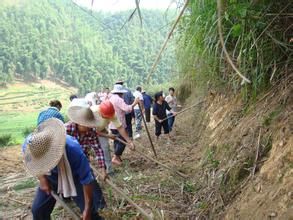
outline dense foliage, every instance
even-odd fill
[[[199,0],[190,2],[187,12],[181,21],[177,53],[180,70],[186,82],[192,82],[191,86],[196,85],[197,88],[221,88],[221,85],[227,86],[232,90],[237,91],[241,90],[246,100],[254,99],[260,92],[265,90],[282,76],[286,76],[292,67],[292,56],[293,46],[289,39],[292,38],[292,1],[288,0],[281,1],[267,0],[221,0],[222,5],[221,18],[223,29],[223,34],[226,48],[234,63],[239,68],[240,72],[250,79],[252,83],[243,85],[241,78],[237,76],[230,66],[226,61],[219,39],[219,33],[217,27],[217,1],[213,0]]]
[[[130,11],[114,14],[92,13],[83,10],[68,0],[57,1],[53,0],[26,0],[11,4],[1,4],[0,9],[1,16],[0,23],[0,82],[10,82],[17,76],[29,81],[41,78],[57,78],[63,80],[80,89],[81,93],[92,90],[112,85],[114,81],[121,78],[128,80],[128,86],[133,87],[142,83],[154,58],[164,39],[171,18],[166,16],[163,11],[142,11],[143,19],[143,26],[141,27],[137,16],[123,26],[131,13]],[[161,83],[170,75],[170,71],[175,64],[175,57],[171,52],[167,54],[161,62],[153,79],[154,84]]]

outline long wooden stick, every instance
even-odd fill
[[[64,201],[60,199],[58,195],[53,191],[51,191],[51,194],[56,201],[66,210],[68,211],[73,218],[75,220],[80,220],[81,218],[67,205]]]
[[[150,141],[151,147],[156,158],[157,158],[157,154],[155,148],[153,144],[153,142],[151,138],[150,134],[145,118],[143,114],[142,108],[140,104],[138,104],[140,112],[141,112],[142,118],[145,126],[145,130],[146,129],[149,141]]]
[[[149,220],[150,220],[154,219],[143,209],[138,205],[131,199],[119,188],[111,181],[111,180],[107,179],[104,181],[108,184],[117,192],[132,205],[145,217]],[[101,176],[101,175],[95,167],[91,166],[91,168],[92,168],[96,175]]]
[[[183,110],[176,113],[176,116],[183,113],[188,110],[204,102],[205,101],[202,101],[198,102],[184,109]],[[165,118],[161,121],[169,120],[168,119],[175,116],[169,116]]]
[[[169,170],[174,172],[180,176],[184,178],[188,178],[189,176],[168,166],[157,160],[153,158],[148,156],[144,153],[136,149],[132,152],[134,152],[148,160],[149,160]],[[102,136],[105,137],[115,140],[116,140],[126,145],[128,145],[128,143],[121,139],[116,136],[108,135],[110,134],[101,133]]]
[[[144,153],[136,149],[135,148],[134,152],[147,159],[152,161],[157,164],[160,165],[165,168],[174,172],[184,178],[188,178],[188,175],[184,174],[177,170],[168,166],[157,160],[149,156],[148,156]],[[127,145],[127,142],[123,141],[123,140],[117,137],[114,139],[116,140],[126,145]]]
[[[171,30],[167,36],[167,37],[157,57],[147,77],[147,81],[148,83],[151,76],[154,72],[158,64],[163,52],[165,49],[169,40],[173,33],[177,25],[185,10],[186,9],[189,2],[189,0],[186,0],[184,5],[181,11],[171,29]]]

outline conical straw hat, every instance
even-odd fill
[[[68,109],[68,113],[67,114],[70,120],[75,123],[83,126],[93,128],[97,127],[98,124],[100,119],[97,115],[98,114],[94,114],[90,108],[90,107],[86,100],[81,98],[75,98],[71,103]]]
[[[45,121],[39,125],[36,129],[27,139],[25,143],[24,161],[27,168],[30,173],[35,176],[43,175],[47,173],[55,167],[59,162],[64,152],[66,140],[66,133],[65,128],[63,122],[56,118],[52,118]]]

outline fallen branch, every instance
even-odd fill
[[[138,205],[131,199],[120,189],[111,181],[112,180],[107,179],[104,181],[108,184],[117,192],[126,200],[132,205],[145,217],[149,220],[150,220],[154,219],[143,209]],[[91,167],[96,175],[101,177],[101,175],[95,167],[91,166]]]
[[[169,170],[174,172],[184,178],[188,178],[188,175],[184,174],[177,170],[168,166],[153,158],[140,151],[136,149],[133,151],[137,153],[141,156],[148,160],[150,160],[155,163]],[[127,145],[127,142],[123,141],[123,140],[117,137],[115,139],[120,142]]]
[[[176,116],[183,113],[188,110],[204,102],[205,101],[202,101],[198,102],[184,109],[183,110],[176,113]],[[165,118],[161,121],[169,120],[167,119],[171,118],[175,116],[169,116]]]
[[[243,80],[244,81],[248,83],[251,83],[251,81],[242,74],[241,73],[238,69],[234,64],[228,53],[227,49],[226,49],[223,37],[222,28],[221,17],[222,5],[221,0],[217,0],[217,7],[218,21],[217,19],[218,25],[218,29],[220,41],[222,48],[228,62],[236,73],[240,76]]]
[[[61,199],[59,197],[54,191],[51,191],[51,194],[54,199],[66,210],[68,211],[71,216],[72,216],[74,220],[79,220],[81,219],[67,204]]]
[[[254,176],[256,170],[258,158],[259,156],[260,141],[261,133],[261,128],[259,132],[259,133],[257,146],[255,158],[254,163],[254,165],[252,170],[252,174],[250,175]]]

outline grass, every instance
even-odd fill
[[[29,178],[29,179],[22,181],[16,184],[13,188],[13,190],[17,191],[25,189],[33,188],[36,187],[37,183],[36,179],[32,178]]]
[[[69,95],[75,92],[72,88],[66,88],[58,85],[49,81],[43,81],[39,83],[34,83],[26,84],[22,82],[17,82],[8,86],[8,88],[0,88],[0,125],[0,136],[7,135],[11,135],[11,139],[10,144],[22,144],[25,134],[26,134],[36,126],[37,118],[39,112],[47,107],[50,100],[54,99],[58,99],[62,102],[63,106],[62,112],[64,116],[64,114],[70,101],[68,99]]]

